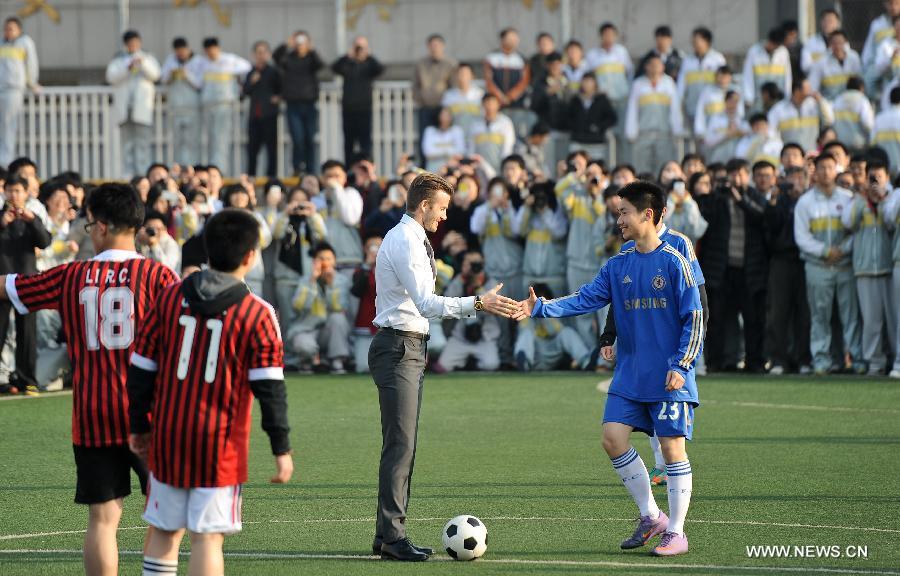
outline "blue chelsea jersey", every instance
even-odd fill
[[[670,244],[687,259],[691,266],[694,277],[698,286],[705,284],[705,280],[691,240],[687,236],[664,225],[659,232],[659,238],[665,242]],[[622,245],[621,251],[634,247],[634,241],[629,241]]]
[[[592,282],[583,286],[574,294],[553,300],[539,299],[532,313],[533,317],[569,317],[592,312],[612,303],[618,331],[617,364],[609,392],[639,402],[682,401],[699,404],[693,365],[703,347],[703,321],[699,290],[689,261],[669,243],[663,241],[655,251],[646,254],[638,252],[634,247],[625,249],[606,263]],[[669,392],[664,389],[668,370],[678,371],[686,380],[682,389]]]

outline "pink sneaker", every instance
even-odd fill
[[[659,544],[651,550],[651,554],[655,556],[672,556],[684,554],[688,552],[688,540],[686,536],[667,531],[663,535]]]

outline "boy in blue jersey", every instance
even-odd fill
[[[619,359],[609,391],[603,421],[603,445],[617,472],[640,510],[640,519],[632,536],[621,543],[623,549],[640,548],[656,535],[662,534],[661,542],[650,552],[661,557],[688,552],[688,541],[683,531],[692,489],[692,473],[685,449],[685,438],[691,439],[694,407],[699,405],[693,363],[702,350],[703,316],[699,292],[690,263],[679,251],[659,238],[656,228],[665,207],[665,194],[654,184],[638,181],[626,186],[618,193],[622,200],[617,222],[626,240],[634,240],[634,247],[623,251],[608,261],[591,283],[583,286],[574,294],[554,300],[538,300],[532,288],[529,298],[521,302],[516,319],[562,317],[591,313],[611,303],[617,318]],[[666,462],[670,519],[659,509],[652,494],[648,472],[642,460],[630,443],[629,437],[633,430],[658,435]]]
[[[708,302],[704,277],[691,241],[687,236],[666,226],[661,219],[657,226],[657,233],[661,240],[670,244],[684,256],[689,261],[699,290],[704,320],[704,336],[708,319]],[[611,363],[615,360],[615,352],[616,328],[614,311],[610,311],[607,315],[605,327],[599,339],[600,351],[602,358]],[[654,466],[649,472],[652,485],[666,485],[667,481],[665,460],[662,454],[658,438],[655,434],[648,440],[654,456]],[[703,357],[698,355],[695,375],[704,375],[700,370],[700,363]],[[635,243],[631,240],[622,245],[621,251],[633,248]],[[664,209],[663,218],[667,215]]]

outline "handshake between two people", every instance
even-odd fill
[[[529,287],[529,297],[521,301],[517,301],[508,297],[498,294],[504,285],[500,282],[491,290],[480,296],[484,311],[495,315],[512,319],[516,321],[520,321],[531,316],[537,297],[533,288]]]

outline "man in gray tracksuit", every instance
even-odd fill
[[[886,165],[874,159],[868,162],[866,170],[870,185],[863,194],[856,194],[849,208],[843,212],[842,224],[853,233],[852,259],[862,319],[862,337],[863,357],[868,363],[868,373],[872,376],[883,374],[886,363],[882,334],[886,326],[890,345],[894,348],[896,328],[893,296],[891,286],[892,259],[891,248],[891,239],[883,219],[884,213],[883,205],[889,189],[890,178]]]
[[[830,353],[832,309],[836,297],[843,330],[844,350],[849,351],[854,361],[854,371],[864,373],[867,367],[861,362],[862,355],[857,297],[851,261],[852,237],[841,221],[842,212],[849,210],[853,197],[849,191],[836,186],[836,161],[831,154],[823,153],[815,159],[816,186],[807,191],[797,202],[794,215],[794,227],[795,239],[805,263],[807,294],[811,316],[810,345],[815,374],[824,375],[832,368]]]
[[[201,78],[197,77],[192,64],[194,57],[186,40],[180,37],[173,40],[173,53],[168,56],[163,65],[161,73],[161,83],[167,86],[167,109],[173,149],[173,161],[183,166],[198,164],[198,146],[200,122],[200,100],[199,91],[201,84]]]
[[[894,334],[895,338],[895,354],[893,368],[890,373],[890,378],[900,379],[900,308],[898,300],[900,296],[900,188],[894,188],[888,196],[883,208],[883,219],[888,229],[893,231],[892,257],[893,263],[892,286],[891,292],[894,299],[894,323],[896,330]]]
[[[16,156],[16,140],[19,118],[23,107],[25,89],[38,90],[38,60],[34,43],[30,37],[22,33],[22,22],[14,16],[5,20],[3,38],[0,42],[0,166],[7,166]]]

